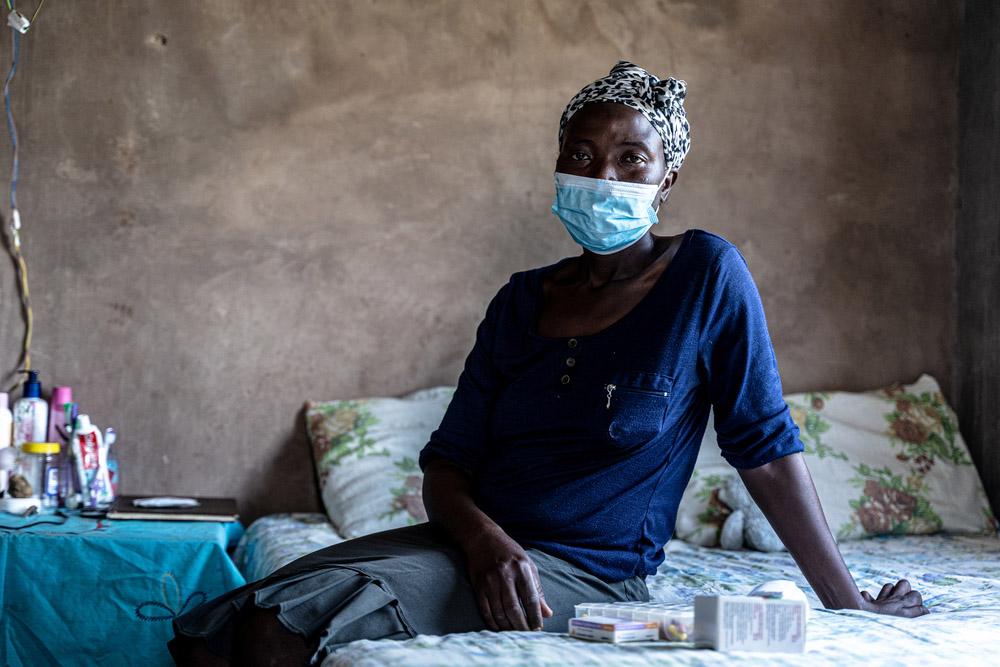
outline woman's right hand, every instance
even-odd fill
[[[430,520],[444,527],[461,548],[466,557],[468,574],[483,618],[490,630],[540,630],[544,619],[553,616],[553,610],[546,604],[536,567],[524,550],[479,508],[472,499],[471,482],[469,475],[444,459],[433,459],[424,469],[423,498]]]
[[[550,618],[554,613],[546,602],[536,567],[523,548],[498,528],[481,534],[464,549],[466,556],[469,575],[483,617],[491,630],[542,630],[543,618]]]

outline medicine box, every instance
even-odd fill
[[[697,646],[713,648],[722,651],[801,652],[805,651],[807,608],[805,601],[739,596],[696,596],[695,601],[694,640]]]
[[[591,616],[570,619],[568,629],[570,636],[583,639],[616,643],[631,641],[653,641],[658,639],[659,633],[659,625],[655,622],[632,621],[609,617]]]
[[[575,605],[575,616],[579,618],[596,616],[622,619],[630,621],[655,621],[659,627],[659,639],[674,642],[687,642],[693,638],[694,615],[689,606],[667,604],[660,602],[621,602],[619,603],[583,603]]]

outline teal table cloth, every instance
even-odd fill
[[[239,523],[98,520],[82,518],[68,512],[64,524],[52,525],[64,518],[48,513],[25,519],[0,513],[0,665],[35,667],[50,665],[173,665],[165,644],[172,636],[171,620],[207,600],[247,583],[226,552],[244,532]]]

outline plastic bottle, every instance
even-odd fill
[[[47,441],[62,443],[64,452],[68,442],[68,426],[66,420],[65,403],[73,403],[72,389],[68,386],[57,386],[53,388],[50,401],[48,433]]]
[[[40,499],[42,507],[54,507],[58,506],[59,490],[59,456],[61,447],[59,443],[50,443],[31,442],[23,444],[22,465],[23,474],[33,487],[34,495]]]
[[[116,498],[118,496],[121,482],[121,466],[114,449],[108,449],[107,464],[112,496]]]
[[[104,439],[104,445],[107,450],[107,464],[112,493],[114,497],[118,497],[121,481],[121,466],[117,456],[118,447],[114,446],[117,441],[117,433],[114,428],[109,427],[105,430]]]
[[[0,392],[0,449],[4,449],[12,444],[13,417],[9,407],[9,395],[4,392]],[[0,492],[6,491],[7,486],[8,471],[5,469],[0,469]]]
[[[9,395],[4,392],[0,392],[0,449],[11,446],[12,440],[13,416],[9,408]]]
[[[48,418],[48,405],[41,397],[41,384],[38,378],[38,371],[28,371],[29,379],[25,385],[23,397],[14,403],[13,416],[14,429],[13,444],[18,447],[22,446],[25,442],[46,442]]]
[[[78,507],[82,502],[81,484],[77,476],[78,469],[73,451],[73,429],[78,413],[78,405],[74,403],[65,403],[61,410],[63,414],[62,421],[65,425],[66,438],[63,444],[64,449],[60,464],[60,505],[72,508]]]

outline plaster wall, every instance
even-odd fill
[[[996,408],[1000,401],[1000,228],[1000,112],[1000,6],[988,0],[966,0],[964,8],[960,57],[959,107],[960,130],[959,159],[960,174],[960,210],[956,228],[956,351],[954,369],[954,388],[962,430],[994,508],[1000,507],[1000,413]]]
[[[245,515],[318,507],[300,410],[304,400],[395,394],[455,380],[487,302],[511,273],[577,253],[549,209],[558,117],[569,96],[623,58],[688,81],[693,147],[660,225],[661,235],[696,226],[722,234],[742,248],[760,287],[787,390],[872,387],[930,372],[951,388],[958,1],[702,1],[316,2],[106,0],[48,3],[26,39],[13,90],[23,161],[19,193],[37,326],[32,358],[46,383],[70,384],[96,422],[119,429],[125,491],[236,495]],[[11,265],[0,265],[0,369],[15,367],[21,331]]]

